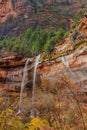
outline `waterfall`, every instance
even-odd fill
[[[64,56],[63,55],[62,60],[66,66],[71,77],[75,79],[77,83],[78,79],[70,67],[69,62],[66,56]]]
[[[28,63],[29,63],[30,59],[28,58],[26,62],[24,67],[22,80],[21,85],[20,96],[19,105],[19,109],[16,115],[17,115],[21,112],[21,108],[23,96],[23,94],[25,83],[26,76]]]
[[[35,107],[34,109],[35,99],[35,87],[36,75],[37,67],[39,63],[40,57],[40,55],[36,56],[36,57],[34,69],[33,81],[33,85],[32,98],[32,108],[30,117],[33,118],[34,116],[34,111]]]
[[[66,66],[68,71],[70,75],[75,81],[76,83],[80,83],[82,85],[86,88],[87,88],[87,84],[82,81],[86,80],[87,75],[85,74],[87,74],[86,71],[87,70],[82,70],[84,71],[80,70],[74,73],[72,69],[70,68],[69,63],[67,57],[63,56],[65,57],[62,57],[62,60]]]
[[[15,75],[15,73],[13,71],[11,74],[10,72],[7,76],[6,82],[7,84],[10,83],[10,84],[14,81]]]
[[[8,93],[6,94],[8,94],[7,99],[7,107],[9,104],[9,91],[10,89],[9,88],[12,83],[13,83],[14,79],[14,72],[12,73],[8,73],[6,80],[7,88]]]
[[[62,60],[66,66],[68,69],[69,67],[69,63],[65,55],[64,57],[63,55]]]

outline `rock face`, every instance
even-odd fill
[[[78,26],[73,32],[73,33],[68,36],[64,41],[57,45],[55,47],[51,55],[52,56],[47,56],[47,54],[43,54],[42,57],[42,62],[44,58],[45,60],[46,58],[45,62],[41,63],[38,68],[38,74],[41,75],[41,82],[43,87],[47,86],[46,85],[50,88],[52,87],[50,86],[57,86],[57,85],[61,87],[61,89],[64,89],[65,83],[69,85],[73,90],[73,91],[84,92],[82,93],[87,93],[87,39],[86,41],[87,36],[86,31],[87,33],[87,28],[86,30],[87,24],[86,26],[87,19],[85,16],[80,22]],[[86,99],[86,96],[85,99],[81,99],[84,101],[82,101],[83,103]]]
[[[82,125],[82,130],[86,128],[87,126],[85,126],[86,122],[84,112],[86,113],[87,111],[87,32],[86,34],[87,26],[87,19],[85,15],[84,17],[79,23],[78,27],[66,38],[59,44],[56,44],[55,48],[52,49],[50,53],[45,53],[41,54],[40,61],[39,65],[38,63],[37,73],[35,91],[34,89],[35,95],[34,107],[32,110],[32,90],[34,67],[35,59],[34,57],[29,59],[29,62],[27,72],[25,75],[24,90],[22,104],[22,109],[25,114],[30,113],[31,115],[31,110],[33,111],[35,116],[37,116],[40,114],[41,117],[45,117],[49,122],[51,127],[53,123],[53,121],[55,126],[55,121],[62,126],[62,125],[67,126],[66,118],[71,117],[70,113],[73,112],[73,115],[76,115],[74,119],[76,124],[78,123]],[[6,54],[0,58],[0,87],[1,91],[3,88],[5,94],[5,90],[9,90],[9,95],[11,99],[12,92],[16,92],[16,94],[19,94],[24,71],[24,65],[27,59],[16,55],[8,55]],[[43,127],[39,127],[40,130],[56,130],[53,128]],[[75,124],[75,129],[79,129],[76,126]],[[47,114],[44,116],[43,112]],[[2,90],[2,95],[3,95],[3,91]],[[7,96],[6,99],[7,101]]]
[[[16,0],[12,3],[8,0],[1,0],[0,3],[0,25],[1,23],[0,30],[0,36],[4,36],[6,35],[10,36],[14,36],[16,37],[21,34],[28,28],[31,27],[35,29],[37,26],[38,25],[42,28],[48,28],[48,30],[51,26],[55,28],[53,29],[60,27],[62,20],[62,18],[65,22],[64,26],[66,29],[67,31],[70,27],[71,22],[70,19],[67,17],[63,17],[65,13],[66,12],[68,7],[70,11],[73,15],[74,14],[78,11],[77,10],[81,8],[82,4],[86,4],[86,1],[83,2],[74,0],[72,2],[72,6],[68,4],[67,6],[63,6],[63,8],[61,4],[62,2],[64,3],[67,1],[65,0],[45,0],[41,3],[39,0],[35,1],[29,0],[31,1],[25,0],[24,1],[22,0],[20,1]],[[48,7],[47,9],[47,4],[50,5],[55,6],[52,8],[54,8],[53,12],[55,11],[56,14],[52,13]],[[59,15],[57,14],[60,12],[62,12]],[[44,17],[46,17],[46,20],[44,20]],[[39,12],[38,14],[38,10],[40,10]],[[50,19],[48,22],[48,18]],[[57,11],[58,13],[56,13]],[[57,20],[58,18],[58,22]],[[46,6],[43,6],[44,5]]]
[[[46,77],[51,78],[49,77],[57,74],[55,73],[60,73],[66,71],[64,72],[68,71],[72,78],[79,81],[76,82],[79,82],[83,80],[86,87],[86,85],[87,67],[87,39],[86,41],[87,35],[87,19],[85,16],[80,22],[77,28],[65,39],[59,44],[57,44],[50,54],[51,55],[45,54],[41,54],[41,62],[38,66],[38,74],[41,75],[41,78]],[[12,55],[14,56],[2,57],[0,60],[0,70],[1,68],[0,74],[2,78],[5,78],[5,69],[7,74],[7,70],[11,70],[12,71],[17,70],[17,72],[21,66],[22,68],[23,67],[27,58],[23,58],[16,56]],[[31,67],[34,61],[34,58],[30,58],[30,65]],[[75,78],[78,77],[78,79]],[[18,68],[18,70],[16,69]],[[1,69],[2,68],[4,69]]]
[[[86,16],[84,16],[84,17],[79,23],[78,27],[65,39],[59,44],[56,45],[54,49],[49,53],[51,54],[45,53],[41,54],[41,58],[40,61],[41,61],[38,66],[37,73],[37,78],[39,78],[35,81],[39,81],[39,89],[43,90],[43,93],[46,89],[46,93],[48,91],[53,94],[55,95],[59,89],[60,89],[63,100],[64,102],[66,99],[64,96],[64,93],[65,94],[67,98],[67,104],[66,106],[70,107],[68,101],[68,93],[75,96],[77,94],[78,99],[82,105],[84,110],[87,110],[87,65],[87,20]],[[5,85],[3,84],[9,83],[9,89],[12,90],[18,91],[21,85],[21,81],[23,76],[24,62],[25,64],[26,59],[14,56],[10,56],[12,57],[2,57],[0,60],[0,79],[3,79],[0,81],[1,83],[1,87]],[[33,74],[33,70],[35,59],[36,58],[30,58],[30,61],[28,66],[28,70],[26,76],[26,81],[24,82],[29,82],[32,86]],[[84,97],[82,93],[86,94],[85,95]],[[58,105],[59,104],[56,104],[56,108]],[[46,97],[43,94],[44,98]],[[75,106],[70,106],[73,107]]]

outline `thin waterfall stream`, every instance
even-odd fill
[[[24,89],[25,85],[26,73],[27,73],[28,65],[28,64],[30,60],[30,58],[28,58],[25,64],[23,72],[23,76],[21,84],[20,96],[19,105],[19,109],[16,115],[19,115],[17,114],[21,113],[22,109],[21,111],[22,107],[21,109],[22,106],[23,94]]]
[[[14,78],[14,73],[12,74],[8,74],[7,77],[6,81],[8,93],[7,103],[7,107],[9,104],[9,87],[12,82],[13,82]]]
[[[36,77],[37,66],[38,66],[40,58],[40,55],[36,56],[34,71],[33,80],[33,85],[32,98],[32,108],[30,117],[33,118],[34,116],[34,111],[35,107],[34,109],[35,99],[35,89]]]
[[[63,55],[62,60],[66,66],[68,70],[69,75],[70,73],[70,77],[71,77],[76,81],[74,82],[79,83],[83,85],[84,86],[86,85],[81,81],[86,79],[83,77],[82,72],[78,72],[78,75],[76,75],[70,67],[69,62],[66,56],[64,56]],[[82,75],[82,78],[81,76]]]
[[[78,79],[70,67],[69,62],[66,56],[64,56],[63,55],[62,60],[67,68],[70,75],[70,76],[76,80],[77,83]]]

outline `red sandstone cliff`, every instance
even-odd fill
[[[59,109],[59,105],[60,105],[60,109],[62,113],[61,115],[64,115],[70,108],[74,110],[74,111],[79,111],[79,109],[81,114],[81,110],[87,111],[87,19],[86,14],[84,17],[79,23],[78,27],[74,30],[72,32],[68,37],[63,40],[60,44],[56,44],[55,48],[49,53],[51,54],[45,53],[41,54],[40,62],[42,62],[38,65],[37,74],[37,90],[35,90],[35,94],[36,98],[35,101],[37,108],[42,110],[46,109],[47,111],[47,106],[50,101],[54,101],[50,103],[50,110],[55,114],[56,110],[58,113]],[[8,84],[9,86],[9,90],[19,91],[20,90],[21,82],[23,75],[24,63],[25,65],[26,58],[19,57],[16,55],[8,56],[10,55],[4,56],[0,60],[0,87],[4,87],[7,89]],[[30,61],[28,66],[28,70],[26,76],[25,85],[28,81],[32,87],[33,74],[33,70],[35,59],[36,58],[30,58]],[[30,110],[31,104],[30,106],[30,101],[28,107],[26,104],[23,106],[26,106],[26,111]],[[78,112],[77,121],[78,122],[83,118],[79,116],[79,112]],[[61,104],[59,104],[58,98],[60,98],[60,100]],[[29,96],[28,99],[29,101]]]
[[[56,75],[61,74],[67,73],[68,77],[69,76],[71,80],[72,78],[75,82],[76,83],[82,83],[83,88],[86,88],[87,86],[87,51],[87,21],[86,14],[85,16],[79,23],[78,27],[65,39],[59,44],[58,43],[48,57],[47,54],[41,54],[41,62],[43,62],[38,65],[38,74],[41,75],[41,79],[44,79],[48,77],[48,79],[50,79]],[[9,73],[10,70],[14,72],[19,70],[18,66],[23,67],[26,60],[26,58],[20,58],[16,56],[10,56],[3,58],[0,59],[0,75],[2,78],[2,79],[6,77],[5,71]],[[31,59],[30,63],[31,62],[30,66],[32,66],[34,59],[35,58],[29,58]]]
[[[41,57],[40,62],[38,66],[37,72],[38,78],[36,81],[38,80],[39,82],[35,88],[35,102],[36,110],[38,110],[43,113],[47,113],[47,118],[51,121],[55,115],[58,117],[60,116],[60,118],[54,118],[57,122],[60,121],[64,126],[67,125],[65,120],[67,115],[70,110],[76,115],[75,118],[76,122],[75,127],[75,129],[78,129],[77,126],[78,123],[82,125],[80,130],[83,130],[83,126],[85,130],[87,127],[86,125],[85,127],[86,121],[83,113],[87,113],[87,18],[86,13],[84,17],[81,21],[80,21],[78,26],[74,31],[73,29],[72,33],[59,44],[56,44],[55,49],[51,50],[50,54],[46,53],[41,54]],[[4,83],[5,85],[6,90],[8,85],[9,85],[9,90],[20,90],[16,87],[20,88],[23,75],[23,71],[24,65],[27,59],[16,55],[11,55],[6,53],[3,57],[0,58],[0,87],[4,88]],[[31,83],[33,79],[33,67],[35,62],[35,58],[30,58],[30,61],[28,66],[28,70],[26,76],[26,81],[24,82],[28,82]],[[23,104],[22,106],[26,112],[30,112],[32,108],[31,97],[29,94],[27,99],[27,97],[23,99]],[[39,129],[52,129],[54,128],[51,128],[39,127]],[[7,101],[7,96],[6,99]]]
[[[60,3],[63,2],[65,3],[65,0],[51,0],[45,1],[45,0],[41,3],[39,3],[39,5],[43,5],[38,7],[38,1],[38,0],[34,3],[33,2],[32,0],[30,2],[29,0],[23,1],[14,0],[16,1],[12,4],[10,0],[1,0],[0,3],[0,24],[1,22],[0,31],[0,35],[3,36],[7,35],[10,36],[14,36],[16,37],[22,33],[28,28],[30,27],[35,28],[39,25],[42,28],[46,28],[50,29],[50,27],[53,27],[54,29],[59,28],[62,23],[62,19],[63,20],[65,21],[63,26],[67,31],[70,27],[72,20],[71,22],[70,17],[66,16],[65,15],[65,11],[67,14],[67,10],[73,15],[86,4],[86,1],[83,2],[74,0],[71,3],[71,5],[67,4],[68,5],[64,6]],[[50,10],[50,6],[47,5],[53,5],[52,10]],[[44,19],[45,17],[45,21]],[[51,20],[48,20],[49,19]]]

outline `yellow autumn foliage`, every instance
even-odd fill
[[[38,127],[41,126],[47,126],[48,124],[49,123],[45,120],[40,119],[39,117],[37,118],[33,118],[30,122],[26,123],[23,123],[23,122],[19,116],[14,116],[14,111],[11,109],[9,108],[0,112],[0,130],[38,130]]]
[[[29,124],[29,126],[28,130],[38,130],[38,127],[41,126],[48,126],[49,125],[47,121],[45,120],[43,120],[38,117],[37,118],[33,118]]]

